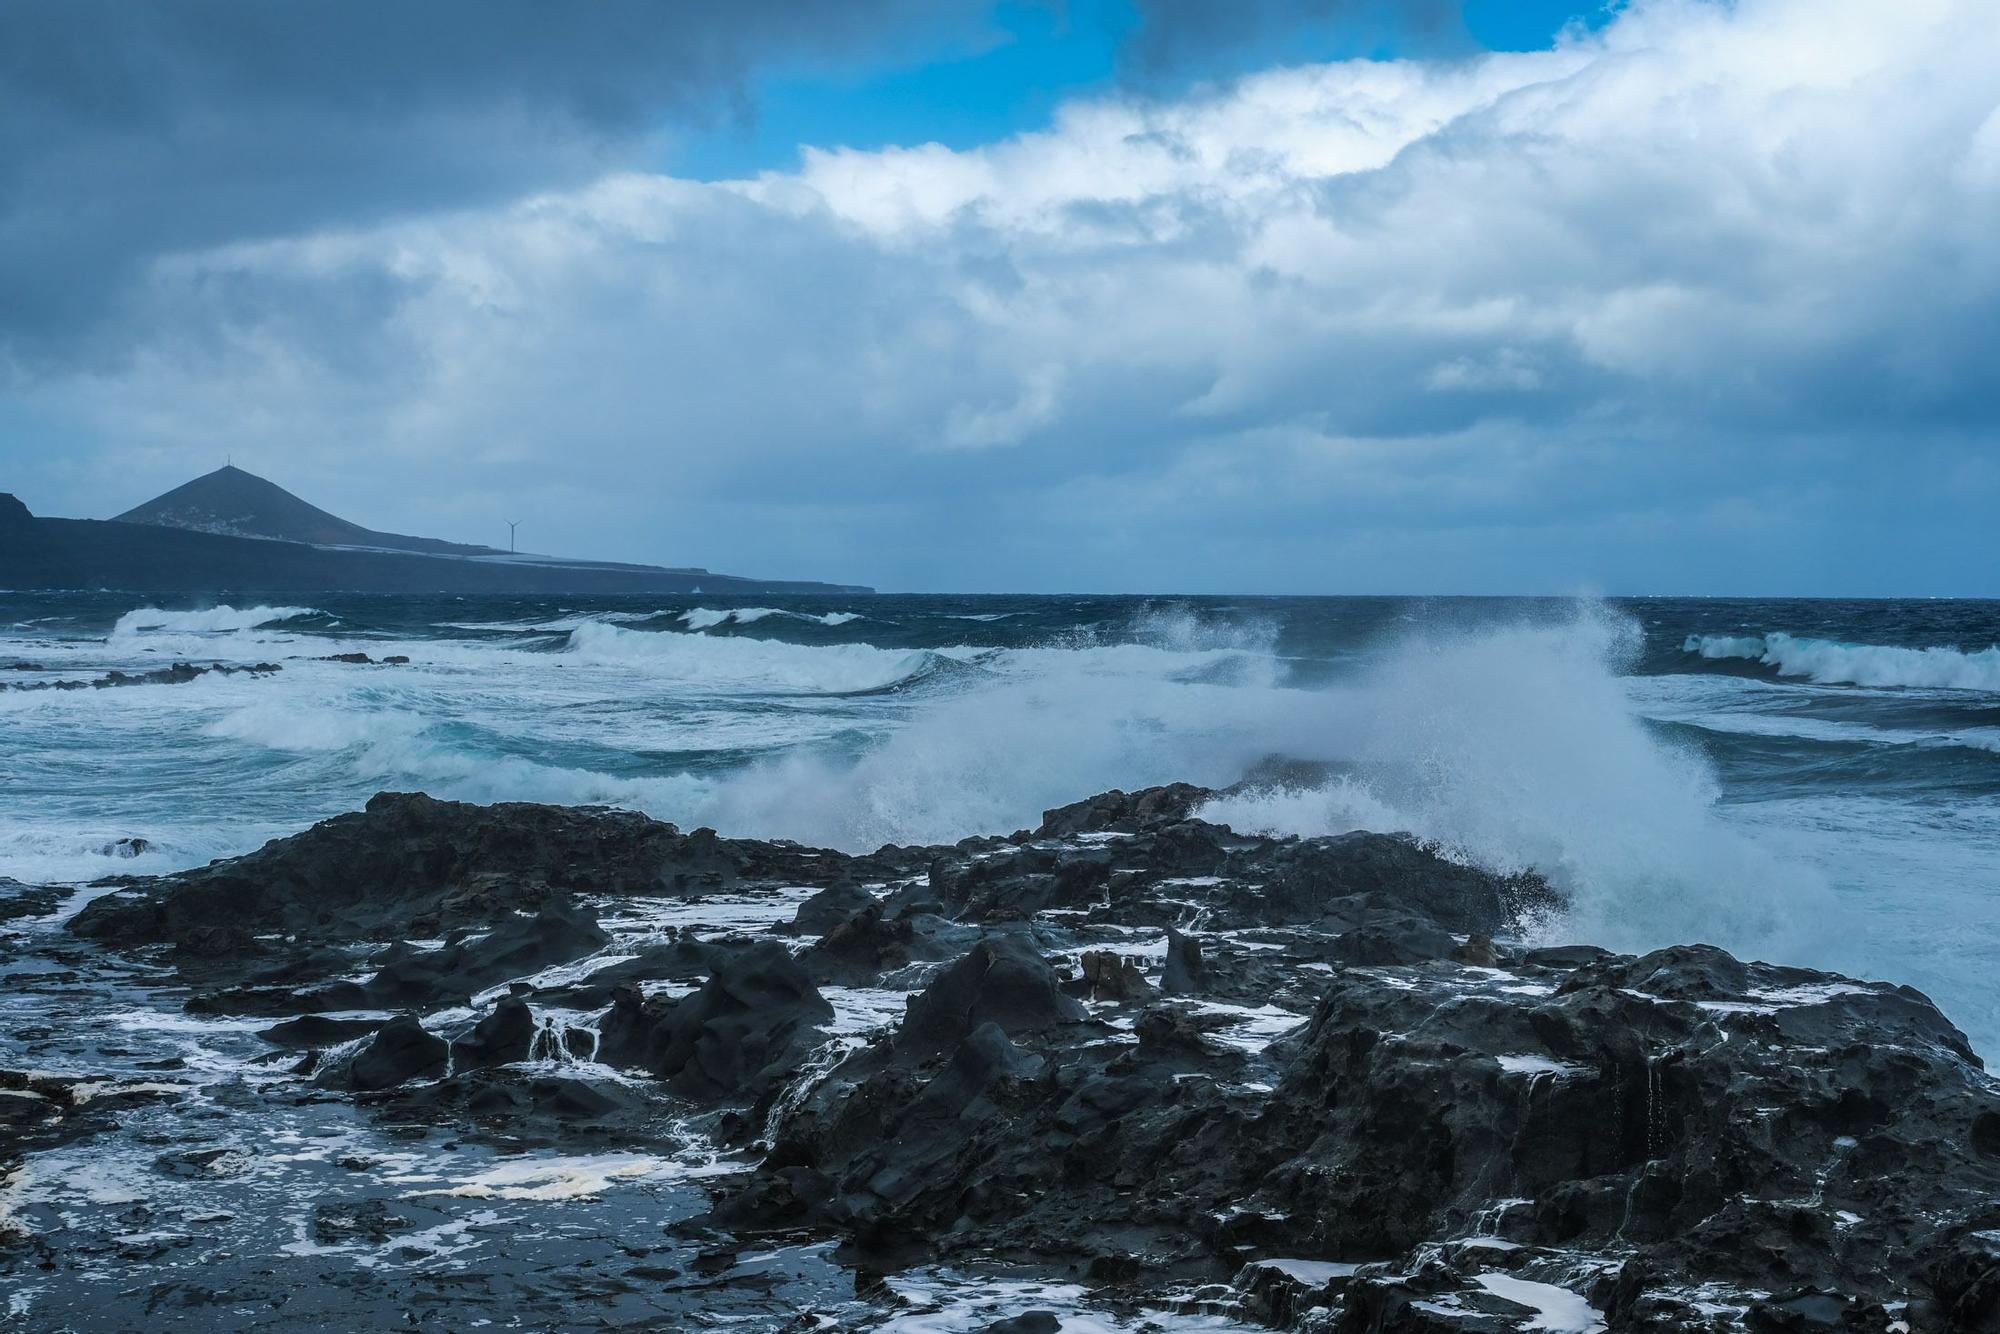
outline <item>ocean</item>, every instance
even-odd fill
[[[1534,936],[1638,949],[1682,940],[1913,985],[1929,993],[1987,1056],[2000,1052],[2000,992],[1991,983],[2000,919],[2000,603],[1955,601],[1605,600],[887,595],[735,604],[708,599],[317,596],[304,606],[153,603],[111,593],[0,594],[0,680],[13,687],[188,663],[282,668],[120,688],[0,692],[0,877],[42,884],[172,870],[243,852],[392,789],[470,800],[617,804],[689,826],[849,849],[943,841],[1034,825],[1043,809],[1106,789],[1184,780],[1233,789],[1205,813],[1248,831],[1407,829],[1482,867],[1539,870],[1568,896],[1568,910],[1532,926]],[[409,660],[389,667],[326,660],[352,652]]]

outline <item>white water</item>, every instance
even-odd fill
[[[1708,660],[1741,659],[1758,661],[1784,675],[1827,684],[1849,684],[1874,687],[1903,687],[2000,692],[2000,645],[1973,652],[1940,646],[1918,648],[1848,643],[1776,633],[1746,637],[1690,636],[1684,648]]]
[[[1329,708],[1318,737],[1337,737],[1332,754],[1365,763],[1368,774],[1315,790],[1281,790],[1220,799],[1203,813],[1245,831],[1307,835],[1355,828],[1404,829],[1436,842],[1464,861],[1502,871],[1538,870],[1571,897],[1572,911],[1547,934],[1633,949],[1697,939],[1787,958],[1811,957],[1825,943],[1833,902],[1825,879],[1794,858],[1783,858],[1718,815],[1718,783],[1700,756],[1674,747],[1645,726],[1614,668],[1637,648],[1631,625],[1595,610],[1568,622],[1410,640]]]
[[[112,640],[130,639],[143,633],[164,631],[188,634],[216,634],[276,625],[291,619],[317,614],[314,608],[260,605],[239,609],[227,606],[191,611],[167,611],[156,608],[137,609],[122,616],[112,631]]]
[[[932,652],[883,650],[864,644],[820,646],[794,645],[782,641],[640,631],[588,620],[571,631],[568,659],[592,665],[633,665],[652,675],[712,691],[771,691],[836,694],[877,690],[905,681],[933,665],[937,657]]]
[[[889,648],[862,642],[806,644],[693,629],[694,621],[834,624],[833,616],[757,608],[627,611],[460,622],[473,637],[339,638],[292,625],[311,609],[283,607],[128,613],[106,639],[52,641],[25,625],[0,638],[0,658],[26,657],[65,677],[184,659],[283,663],[271,678],[207,677],[183,686],[0,695],[9,771],[0,777],[0,874],[38,882],[164,870],[246,850],[392,788],[474,800],[522,799],[628,805],[683,824],[855,849],[1030,827],[1046,808],[1106,789],[1182,780],[1224,786],[1271,754],[1338,763],[1345,776],[1315,787],[1260,790],[1215,802],[1206,814],[1246,830],[1317,835],[1360,827],[1410,830],[1481,866],[1541,870],[1571,895],[1572,911],[1539,932],[1633,949],[1703,939],[1749,954],[1906,980],[1931,991],[1980,1042],[2000,1046],[2000,1014],[1985,978],[2000,941],[2000,916],[1986,900],[2000,855],[2000,824],[1985,806],[1935,810],[1835,791],[1733,802],[1707,761],[1646,722],[1649,715],[1762,735],[1834,735],[1856,727],[1876,742],[1922,741],[1843,721],[1794,720],[1762,710],[1763,695],[1797,688],[1723,677],[1624,677],[1636,630],[1619,616],[1586,605],[1567,617],[1418,633],[1368,645],[1357,669],[1307,689],[1295,683],[1268,623],[1167,614],[1138,617],[1120,634],[1074,632],[1030,646]],[[354,647],[413,658],[406,668],[357,667],[315,660]],[[129,862],[96,851],[127,834],[153,839],[156,850]],[[1978,664],[1987,655],[1899,649],[1896,662]],[[1718,640],[1689,650],[1712,657],[1750,650]],[[1009,612],[944,613],[982,627]],[[857,636],[892,613],[872,613],[846,632]],[[1952,740],[1983,756],[1977,728]]]

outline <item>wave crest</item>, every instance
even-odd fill
[[[759,607],[720,610],[698,607],[679,614],[678,618],[692,630],[705,630],[729,624],[746,625],[772,617],[782,617],[832,627],[836,627],[864,618],[862,614],[850,612],[832,612],[816,615],[777,608]]]
[[[261,628],[297,618],[325,614],[308,607],[260,605],[238,609],[227,604],[205,609],[173,611],[150,607],[136,609],[121,615],[109,635],[112,640],[132,638],[144,633],[163,633],[219,634]]]
[[[1777,632],[1759,636],[1689,635],[1682,650],[1708,660],[1751,660],[1771,668],[1783,676],[1804,678],[1820,684],[1848,684],[1868,687],[1945,689],[2000,692],[2000,645],[1971,653],[1943,646],[1917,648],[1846,643]]]
[[[774,640],[707,636],[680,632],[634,630],[590,620],[570,631],[566,652],[581,663],[632,666],[693,685],[716,689],[808,694],[849,694],[885,690],[937,669],[943,655],[927,650],[888,650],[865,644],[803,645]]]
[[[1311,758],[1338,762],[1344,776],[1324,786],[1250,791],[1212,801],[1201,814],[1247,832],[1311,836],[1361,828],[1405,830],[1438,844],[1447,855],[1503,873],[1536,870],[1567,894],[1569,911],[1541,933],[1637,950],[1683,939],[1713,940],[1736,948],[1803,957],[1826,916],[1827,887],[1816,875],[1729,828],[1717,815],[1718,784],[1702,755],[1661,738],[1637,714],[1616,666],[1630,658],[1640,637],[1633,623],[1593,608],[1562,624],[1533,624],[1413,638],[1348,688],[1328,691]]]

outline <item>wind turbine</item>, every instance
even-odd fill
[[[520,521],[513,521],[503,521],[508,524],[510,531],[510,545],[509,550],[511,555],[515,553],[515,532]]]

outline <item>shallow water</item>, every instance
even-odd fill
[[[900,597],[765,600],[314,597],[310,606],[149,604],[120,594],[0,594],[0,662],[11,685],[192,663],[278,663],[282,672],[103,690],[0,692],[0,875],[37,883],[171,869],[237,853],[394,788],[468,799],[617,803],[683,824],[846,847],[942,840],[1033,825],[1043,808],[1111,787],[1180,780],[1226,785],[1276,755],[1330,766],[1220,803],[1210,814],[1246,828],[1325,833],[1359,826],[1411,828],[1486,866],[1538,866],[1572,894],[1571,913],[1539,931],[1631,948],[1704,939],[1743,953],[1910,982],[1931,993],[1984,1051],[2000,1051],[2000,1002],[1989,982],[2000,914],[2000,603],[1651,600],[1605,604],[1489,600]],[[317,660],[352,651],[412,659],[394,668]],[[103,851],[127,835],[151,842],[136,859]]]

